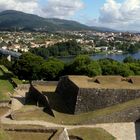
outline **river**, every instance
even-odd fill
[[[136,59],[140,59],[140,51],[134,54],[95,54],[90,56],[92,60],[96,60],[100,59],[109,58],[116,60],[120,62],[122,62],[124,59],[125,58],[128,56],[131,56]],[[65,62],[68,62],[74,59],[74,56],[69,56],[71,57],[60,57],[59,59]]]

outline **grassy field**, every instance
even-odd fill
[[[132,107],[135,107],[140,106],[140,98],[137,99],[133,100],[128,102],[116,105],[103,109],[78,115],[71,115],[62,113],[55,111],[53,111],[53,112],[55,116],[56,117],[52,117],[52,116],[48,114],[43,112],[42,110],[37,107],[33,106],[25,106],[20,110],[16,111],[13,117],[18,120],[42,120],[50,122],[54,122],[54,123],[70,125],[77,124],[85,124],[89,121],[97,118],[100,117],[112,114],[112,113],[126,110]]]
[[[4,65],[0,65],[1,70],[5,72],[6,73],[8,73],[13,74],[10,72],[9,71]]]
[[[11,128],[18,129],[32,129],[30,128],[35,129],[45,129],[46,127],[38,125],[24,125],[10,124],[1,124],[1,127],[4,129],[13,129]]]
[[[23,82],[17,78],[13,77],[14,78],[11,78],[14,83],[16,83],[16,85],[24,84],[23,83]]]
[[[13,92],[13,88],[14,90],[13,86],[9,81],[2,71],[0,69],[0,100],[8,100],[10,98],[8,94],[9,91],[10,93]]]
[[[84,140],[115,140],[115,138],[103,129],[99,128],[78,128],[76,129],[68,130],[69,137],[70,136],[76,136],[83,139]]]
[[[46,140],[50,138],[53,134],[53,132],[44,133],[38,132],[28,132],[12,131],[4,131],[2,130],[9,129],[19,129],[17,130],[23,129],[28,130],[33,129],[37,130],[35,129],[39,130],[38,129],[42,130],[40,129],[45,129],[45,127],[32,125],[8,125],[2,124],[2,128],[4,129],[0,129],[0,140]]]
[[[32,132],[23,132],[17,131],[4,131],[2,130],[9,129],[23,129],[27,130],[36,129],[34,130],[39,129],[39,130],[44,129],[42,130],[46,129],[46,127],[34,125],[12,125],[2,124],[2,129],[0,129],[0,140],[32,140],[46,140],[50,138],[53,135],[53,140],[58,140],[59,135],[62,133],[63,129],[64,128],[54,128],[54,131],[57,130],[57,131],[54,136],[54,132],[50,132],[46,133],[36,132],[38,133]],[[115,140],[115,138],[103,129],[101,128],[86,128],[82,127],[84,128],[71,129],[69,130],[68,131],[69,136],[76,136],[82,138],[84,140]]]
[[[14,76],[12,72],[8,70],[5,66],[1,65],[0,64],[0,68],[1,70],[7,78],[10,78],[11,80],[12,81],[16,84],[18,85],[23,83],[23,82]]]
[[[47,140],[51,137],[52,133],[36,133],[28,132],[30,133],[26,132],[7,132],[5,133],[9,136],[7,137],[10,137],[10,140]]]
[[[5,66],[1,65],[0,66],[0,101],[3,100],[9,100],[10,98],[8,94],[9,92],[12,93],[13,93],[14,89],[13,85],[15,85],[13,84],[14,83],[15,83],[16,86],[17,85],[22,84],[22,80],[21,82],[18,78],[15,78],[13,74],[11,73],[13,72],[8,71],[8,70]],[[13,82],[12,84],[11,80],[12,82],[13,80]]]
[[[1,129],[0,130],[0,140],[11,140],[10,136],[4,131]]]

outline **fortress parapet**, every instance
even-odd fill
[[[140,98],[140,76],[134,76],[125,78],[120,76],[99,76],[91,78],[90,78],[86,76],[65,76],[61,78],[56,89],[56,93],[59,94],[65,103],[65,104],[69,110],[72,114],[76,114],[83,113],[91,111],[95,111],[95,110],[104,108],[121,103],[122,103],[138,98]]]

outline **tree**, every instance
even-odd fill
[[[138,62],[134,62],[136,63],[127,63],[127,64],[129,67],[131,71],[134,71],[132,72],[136,75],[140,75],[140,63]]]
[[[126,57],[123,61],[125,63],[131,63],[136,62],[136,58],[135,60],[132,56],[130,56]]]
[[[101,69],[99,64],[97,63],[99,62],[93,61],[91,60],[89,56],[85,55],[80,55],[78,56],[74,59],[74,60],[69,66],[69,74],[80,75],[94,76],[102,74],[101,73]]]
[[[10,71],[12,67],[12,62],[8,61],[7,58],[2,56],[0,59],[0,65],[5,65],[3,66],[7,67]]]
[[[82,52],[81,47],[75,40],[69,40],[71,41],[64,42],[60,42],[48,47],[49,48],[42,47],[38,48],[30,49],[30,53],[31,52],[37,55],[41,56],[46,59],[47,57],[54,56],[62,56],[66,55],[64,56],[72,55],[76,55],[81,53]]]
[[[101,59],[103,60],[99,60],[100,65],[102,70],[102,75],[118,75],[125,76],[125,77],[130,75],[134,75],[133,71],[131,70],[130,70],[129,66],[126,65],[117,61],[110,59]]]
[[[131,54],[138,52],[139,48],[135,45],[131,44],[130,45],[127,51],[130,53],[133,53]]]
[[[18,79],[23,79],[31,81],[33,80],[37,80],[41,79],[41,74],[40,72],[41,66],[44,62],[44,59],[41,57],[35,55],[31,53],[25,53],[19,58],[20,59],[16,61],[13,66],[13,72],[20,78]]]
[[[41,69],[42,79],[47,80],[56,80],[57,78],[57,81],[60,75],[61,77],[61,74],[64,69],[64,63],[62,61],[55,59],[49,59],[49,60],[42,64]]]
[[[93,61],[88,65],[87,66],[87,75],[91,77],[94,76],[101,75],[102,71],[101,72],[101,68],[98,62],[97,61]]]
[[[115,75],[120,75],[126,77],[134,75],[134,72],[131,70],[130,70],[129,66],[121,63],[119,63],[118,66],[116,64]]]

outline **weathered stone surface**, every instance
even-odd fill
[[[36,88],[33,88],[35,87],[31,85],[31,86],[28,93],[26,95],[26,102],[25,100],[26,104],[28,104],[35,105],[40,107],[44,107],[44,111],[45,111],[50,114],[53,115],[53,112],[50,106],[49,101],[47,97],[48,96],[46,96],[41,93],[40,94],[40,90],[39,92]]]
[[[139,98],[140,96],[140,90],[128,89],[88,89],[80,88],[78,92],[76,105],[75,108],[75,113],[80,113],[84,112],[93,111],[99,109],[100,109],[114,105],[121,103],[123,103],[133,99]]]
[[[132,108],[128,108],[130,109],[120,111],[118,112],[113,113],[100,117],[93,119],[88,122],[88,121],[82,123],[85,124],[89,124],[104,123],[114,123],[129,122],[134,122],[140,118],[140,107],[134,107]]]
[[[57,95],[58,93],[60,97],[61,95],[61,97],[69,111],[68,113],[70,113],[74,114],[75,110],[75,106],[77,101],[77,96],[79,88],[74,84],[66,77],[63,77],[58,84],[56,91]]]
[[[0,101],[0,107],[9,107],[9,102],[11,101],[7,100],[5,101]]]
[[[83,113],[91,111],[95,111],[95,110],[104,108],[121,103],[122,103],[138,98],[140,98],[140,90],[139,85],[135,84],[134,86],[129,83],[122,81],[122,87],[120,82],[119,85],[120,86],[114,86],[115,88],[109,87],[109,85],[103,85],[104,88],[101,88],[101,85],[96,88],[96,84],[99,85],[96,83],[94,81],[91,89],[88,85],[88,78],[86,77],[83,77],[81,78],[78,76],[77,80],[75,75],[75,77],[63,76],[60,80],[57,87],[56,92],[63,100],[70,111],[70,113],[75,114]],[[80,78],[82,80],[81,83],[79,82]],[[83,79],[87,80],[87,84]],[[131,86],[129,89],[128,85],[130,84]],[[125,88],[125,85],[127,85],[127,88]],[[78,83],[79,83],[81,84],[79,86]],[[91,82],[90,80],[90,84],[92,84]],[[84,88],[84,84],[86,84],[85,86]]]
[[[68,133],[66,128],[64,128],[64,129],[59,136],[58,140],[70,140],[69,137]]]

